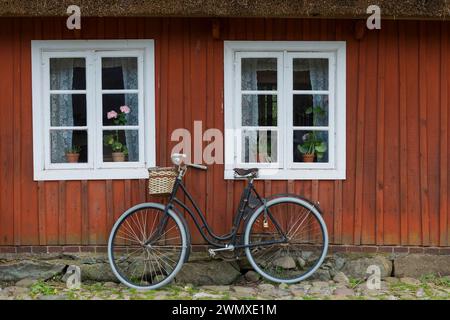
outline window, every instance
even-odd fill
[[[225,178],[230,179],[234,178],[233,168],[260,168],[260,177],[264,179],[345,179],[346,147],[345,143],[346,75],[346,49],[345,42],[270,42],[248,41],[225,41],[225,63]]]
[[[154,71],[154,49],[152,40],[114,41],[100,40],[90,41],[32,41],[33,115],[34,173],[35,180],[122,179],[147,178],[147,167],[155,166]]]

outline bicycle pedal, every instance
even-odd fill
[[[216,256],[216,252],[212,249],[209,249],[208,252],[210,256],[210,257],[214,258]]]

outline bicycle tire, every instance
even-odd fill
[[[320,211],[317,206],[305,199],[298,197],[281,197],[277,198],[273,198],[267,202],[266,207],[270,209],[272,207],[278,204],[295,204],[306,209],[311,213],[321,230],[322,246],[320,253],[317,259],[307,270],[292,278],[286,278],[276,277],[272,274],[271,274],[261,266],[262,262],[258,262],[254,254],[255,248],[258,248],[256,241],[251,242],[252,228],[255,222],[261,215],[265,209],[265,206],[259,207],[252,215],[248,221],[245,228],[244,239],[245,250],[247,258],[251,265],[261,276],[270,281],[280,283],[286,283],[290,284],[299,282],[308,278],[313,275],[323,262],[326,256],[328,249],[328,235],[327,228]],[[261,248],[268,247],[268,245],[262,245]],[[271,261],[268,262],[270,265]]]
[[[140,290],[154,290],[169,284],[180,270],[185,261],[188,254],[190,243],[185,223],[173,210],[168,210],[166,214],[164,205],[156,203],[143,203],[133,207],[124,212],[114,225],[110,234],[108,245],[108,257],[111,268],[114,274],[120,282],[129,287]],[[115,249],[118,249],[115,245],[116,236],[120,227],[129,217],[130,219],[138,212],[149,209],[156,210],[161,214],[168,215],[168,219],[173,219],[173,223],[177,226],[180,233],[181,249],[178,260],[169,274],[162,280],[150,285],[138,285],[132,282],[125,276],[115,260]],[[144,250],[147,252],[149,247]]]

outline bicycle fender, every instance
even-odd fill
[[[191,240],[191,234],[186,220],[178,208],[174,206],[172,206],[172,208],[168,210],[170,210],[174,211],[178,216],[184,225],[187,235],[187,241],[188,243],[186,252],[185,261],[183,262],[188,262],[190,255],[192,247]]]

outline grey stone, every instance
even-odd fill
[[[415,294],[417,298],[421,298],[425,296],[425,293],[423,288],[419,288],[416,292],[416,294]]]
[[[302,297],[306,295],[307,294],[307,290],[304,288],[295,287],[291,287],[290,290],[291,294],[296,297]]]
[[[219,299],[223,297],[222,295],[213,294],[204,292],[201,292],[194,294],[193,297],[194,300],[201,299]]]
[[[105,264],[82,264],[78,266],[80,266],[81,270],[81,277],[82,281],[86,281],[86,280],[98,282],[118,282],[118,280],[113,273],[109,265]]]
[[[312,257],[313,253],[314,252],[308,251],[303,251],[301,254],[301,255],[304,260],[308,260]]]
[[[329,283],[324,281],[314,281],[313,283],[312,281],[312,286],[316,288],[320,288],[329,287]]]
[[[400,282],[410,285],[412,285],[417,286],[421,284],[420,280],[414,278],[408,277],[402,277],[404,278],[400,278]]]
[[[17,282],[16,281],[16,286],[19,287],[29,288],[30,287],[39,281],[36,279],[35,279],[26,278],[21,280]]]
[[[344,266],[341,271],[345,273],[347,276],[358,279],[366,279],[369,275],[367,272],[368,267],[374,265],[379,267],[381,272],[381,277],[384,278],[390,276],[392,272],[392,262],[384,256],[380,255],[375,255],[371,256],[367,256],[359,257],[357,256],[347,260]]]
[[[204,290],[206,290],[218,292],[226,292],[230,290],[230,286],[224,286],[226,285],[220,286],[221,285],[217,286],[208,285],[200,287]]]
[[[383,280],[387,283],[390,284],[394,284],[399,282],[399,279],[395,277],[387,277]]]
[[[338,289],[334,290],[333,295],[338,296],[354,296],[355,294],[354,290],[347,288],[336,288]]]
[[[278,286],[280,290],[285,290],[289,288],[289,285],[285,283],[280,283],[282,284],[278,284],[280,285]]]
[[[341,270],[344,266],[346,262],[346,259],[344,257],[340,256],[335,256],[334,259],[334,269],[337,270]]]
[[[25,278],[47,280],[57,275],[61,274],[66,266],[64,264],[60,264],[50,263],[45,261],[41,261],[23,260],[23,261],[0,264],[0,281],[8,282],[12,281],[16,282]]]
[[[104,285],[104,287],[109,288],[113,288],[117,287],[117,283],[113,282],[106,282],[102,285]]]
[[[11,287],[7,287],[2,290],[2,295],[10,296],[14,296],[28,293],[29,291],[29,289],[27,288],[15,286],[9,286]]]
[[[306,262],[303,258],[299,257],[297,257],[297,263],[300,268],[304,268],[306,264]]]
[[[179,273],[177,274],[175,279],[177,283],[191,283],[198,286],[201,285],[227,285],[231,284],[241,275],[239,271],[234,268],[229,262],[213,260],[206,263],[199,263],[197,262],[184,264]]]
[[[234,286],[233,288],[232,286],[232,291],[234,291],[237,296],[242,297],[252,297],[256,295],[256,291],[254,288],[241,286]]]
[[[296,268],[296,264],[293,258],[289,256],[283,256],[276,259],[271,263],[276,266],[285,269],[294,269]]]
[[[245,277],[246,280],[250,282],[255,282],[259,281],[261,277],[260,274],[254,271],[250,270],[251,271],[246,272]]]
[[[349,280],[347,276],[342,272],[337,272],[333,279],[336,283],[345,284],[349,284]]]
[[[424,275],[433,274],[441,276],[446,276],[450,275],[450,255],[438,255],[416,254],[410,254],[405,256],[400,257],[394,260],[395,272],[395,277],[407,277],[418,278]]]
[[[68,298],[64,295],[42,295],[44,296],[40,296],[36,299],[41,300],[65,300]]]
[[[321,269],[330,270],[333,268],[333,264],[330,262],[326,262],[321,265]]]
[[[327,281],[331,280],[331,276],[329,270],[319,269],[311,276],[312,281],[313,280],[316,280]]]
[[[291,296],[291,292],[287,290],[281,289],[275,289],[275,291],[274,292],[276,296],[280,297],[284,297]]]
[[[265,283],[258,285],[258,289],[262,291],[273,290],[275,289],[275,286],[271,284]]]
[[[313,286],[308,292],[308,294],[317,295],[331,295],[332,293],[332,292],[331,288],[327,286],[328,287],[317,287]]]

